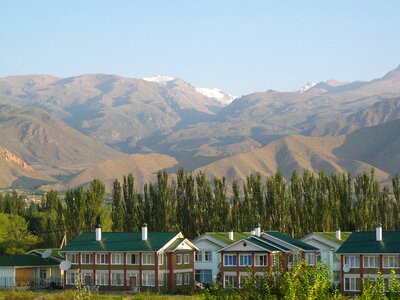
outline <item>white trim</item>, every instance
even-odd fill
[[[316,250],[306,250],[300,247],[284,241],[269,234],[265,232],[261,232],[260,236],[263,237],[263,234],[271,238],[273,242],[276,241],[278,241],[286,245],[290,245],[289,246],[294,248],[299,249],[302,251],[318,251],[318,249]],[[292,252],[291,250],[290,252]]]
[[[265,249],[267,248],[262,248],[262,247],[244,238],[245,239],[241,239],[223,248],[215,252],[219,253],[222,252],[229,248],[234,246],[239,243],[244,242],[249,243],[256,247],[257,248],[262,249],[260,250],[265,251],[271,253],[275,251],[272,251]],[[262,242],[264,242],[263,240]],[[254,236],[253,237],[254,239]]]
[[[251,237],[254,238],[264,243],[265,243],[270,246],[278,249],[283,252],[289,253],[292,252],[289,248],[289,250],[286,250],[280,247],[284,247],[282,246],[278,244],[278,245],[271,244],[271,241],[269,241],[265,239],[263,239],[261,235],[263,234],[261,233],[260,237],[254,236]],[[273,252],[277,252],[275,251],[270,251]]]
[[[346,279],[360,279],[360,282],[361,280],[360,274],[345,274],[343,280],[344,285],[343,287],[343,291],[354,292],[359,292],[360,290],[355,289],[351,289],[347,290],[346,287]],[[360,283],[361,285],[361,281]]]
[[[174,269],[173,273],[175,274],[178,273],[190,273],[194,271],[193,269]]]
[[[183,234],[181,233],[183,232],[179,232],[178,234],[169,241],[161,248],[156,252],[159,253],[160,253],[165,251],[176,239],[180,238],[184,238]]]

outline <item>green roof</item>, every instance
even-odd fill
[[[148,232],[147,240],[142,240],[142,232],[102,232],[102,241],[96,241],[96,236],[94,232],[89,233],[82,233],[60,250],[60,252],[75,251],[142,251],[158,251],[176,236],[180,233],[178,232]]]
[[[50,248],[52,251],[51,256],[55,257],[53,258],[59,258],[57,259],[63,260],[63,256],[61,255],[59,251],[61,250],[58,248]],[[28,252],[30,254],[34,251],[41,255],[42,253],[48,249],[49,248],[44,249],[38,248],[39,249],[34,249]]]
[[[50,259],[44,259],[36,255],[26,254],[24,255],[8,255],[0,256],[0,266],[5,267],[5,266],[10,267],[14,267],[33,266],[31,267],[40,266],[58,266],[59,264],[60,263]]]
[[[328,240],[338,244],[343,244],[343,243],[351,234],[351,232],[341,232],[341,240],[337,239],[336,236],[336,232],[314,232],[312,233]]]
[[[291,237],[290,236],[277,231],[265,231],[264,233],[274,237],[282,241],[290,244],[303,250],[309,251],[318,250],[318,249],[314,247],[296,239]]]
[[[274,244],[269,241],[270,240],[265,240],[261,238],[256,238],[252,236],[249,237],[245,239],[248,240],[248,241],[261,247],[265,249],[269,252],[277,251],[281,251],[281,249],[285,247],[276,248],[270,244]]]
[[[229,232],[206,232],[205,235],[207,235],[224,243],[229,245],[241,239],[248,237],[250,234],[250,232],[234,232],[233,235],[233,240],[230,240],[229,237]]]
[[[376,231],[366,231],[364,232],[353,232],[336,252],[336,253],[340,254],[355,253],[375,253],[400,253],[400,231],[383,231],[382,236],[382,241],[380,242],[376,241]]]

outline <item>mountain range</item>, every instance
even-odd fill
[[[12,76],[0,78],[0,187],[20,187],[33,189],[66,188],[86,184],[95,177],[105,181],[109,190],[113,180],[133,171],[139,186],[152,179],[160,168],[173,172],[181,165],[187,170],[203,170],[210,176],[225,176],[230,180],[241,180],[254,171],[267,175],[279,169],[287,176],[294,169],[325,170],[329,172],[348,172],[357,173],[374,167],[380,180],[385,181],[400,171],[398,130],[400,126],[400,66],[382,77],[369,81],[343,82],[332,80],[309,84],[295,92],[280,92],[271,90],[249,94],[237,98],[217,88],[198,88],[181,79],[165,76],[142,78],[130,78],[106,74],[91,74],[65,78],[43,75]]]

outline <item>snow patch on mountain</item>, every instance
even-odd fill
[[[197,92],[198,92],[209,98],[213,98],[217,100],[223,104],[226,105],[230,104],[233,100],[237,98],[237,97],[234,96],[226,93],[216,88],[196,88]]]
[[[307,82],[306,84],[298,89],[297,92],[302,93],[303,93],[311,88],[317,84],[314,82]]]
[[[148,77],[143,77],[142,79],[146,81],[161,83],[171,81],[175,79],[176,78],[168,76],[160,75],[156,75],[158,76]]]

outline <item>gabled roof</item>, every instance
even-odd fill
[[[56,248],[51,248],[52,252],[50,256],[51,257],[55,259],[57,259],[61,261],[63,260],[63,256],[59,253],[60,249]],[[41,256],[43,252],[44,252],[48,249],[41,249],[37,248],[39,249],[34,249],[27,252],[26,254],[34,254],[39,255]]]
[[[217,251],[218,252],[225,251],[229,251],[229,249],[237,244],[239,244],[243,242],[247,242],[252,244],[258,247],[267,252],[274,252],[281,251],[281,248],[274,247],[270,242],[259,237],[251,236],[248,237],[243,239],[241,239]],[[247,250],[245,249],[244,249],[242,250]]]
[[[194,240],[194,242],[196,242],[202,239],[207,239],[207,236],[208,237],[212,238],[207,240],[209,240],[215,244],[214,240],[215,241],[217,241],[221,242],[220,247],[231,244],[250,235],[250,232],[234,232],[233,235],[233,240],[229,240],[229,233],[227,232],[207,232],[202,235]]]
[[[364,232],[353,232],[336,252],[337,254],[360,253],[360,254],[365,253],[377,254],[380,253],[400,253],[400,231],[382,231],[382,241],[376,241],[376,231],[366,231]]]
[[[286,250],[289,250],[276,244],[261,238],[259,237],[251,236],[247,238],[246,239],[246,240],[251,242],[264,248],[270,252]]]
[[[8,255],[0,256],[0,267],[27,267],[48,266],[58,266],[59,264],[60,263],[51,259],[44,259],[36,255],[26,254],[23,255]]]
[[[330,247],[335,246],[335,248],[343,244],[346,239],[350,236],[351,232],[341,232],[341,238],[340,240],[336,238],[336,232],[314,232],[310,234],[301,239],[301,241],[307,242],[305,241],[311,238],[315,240]]]
[[[350,236],[352,232],[341,232],[341,238],[340,240],[336,238],[336,232],[314,232],[313,234],[320,236],[329,240],[336,243],[341,244]]]
[[[130,251],[134,252],[143,251],[143,252],[150,251],[158,251],[164,247],[169,242],[174,242],[175,239],[184,237],[180,232],[148,232],[147,240],[142,240],[142,232],[102,232],[102,241],[96,241],[95,233],[91,232],[92,233],[83,233],[78,236],[68,244],[61,249],[60,252],[93,251],[93,252],[110,251]]]
[[[294,238],[290,237],[290,236],[277,231],[265,231],[260,235],[264,234],[268,235],[283,242],[291,245],[302,250],[309,251],[315,251],[319,250],[317,248],[307,244]]]
[[[183,249],[179,246],[184,245],[196,251],[199,250],[196,246],[191,243],[188,239],[184,238],[178,238],[165,248],[165,251],[170,252],[175,252],[176,250],[180,250]]]

